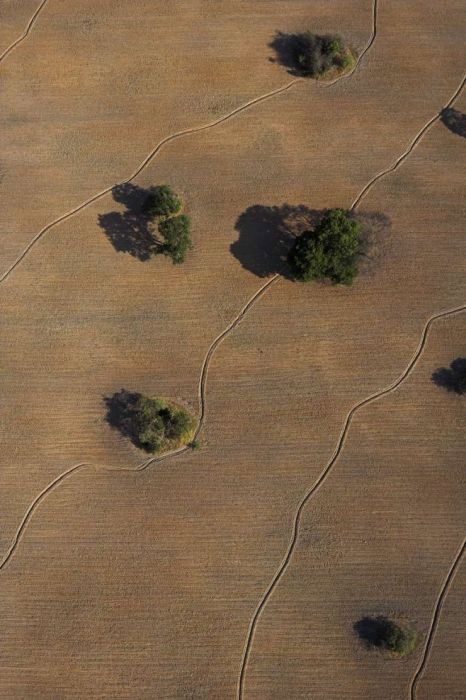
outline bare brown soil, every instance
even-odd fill
[[[113,184],[128,178],[162,138],[204,124],[213,126],[168,142],[135,180],[136,187],[167,183],[180,193],[193,223],[194,250],[182,267],[160,256],[145,261],[139,246],[125,253],[135,225],[137,241],[145,236],[127,198],[117,202],[110,192],[48,231],[0,287],[3,418],[1,544],[6,554],[26,513],[32,513],[0,577],[3,668],[0,697],[235,698],[249,622],[287,548],[298,502],[326,465],[351,406],[392,382],[408,364],[430,315],[464,304],[464,242],[461,210],[463,140],[436,122],[396,171],[377,182],[358,206],[361,212],[383,212],[392,222],[377,235],[362,274],[352,290],[279,280],[269,287],[210,359],[201,450],[173,457],[132,475],[147,457],[105,424],[103,399],[121,388],[170,397],[197,412],[199,374],[209,348],[261,286],[282,268],[284,214],[300,228],[324,207],[350,206],[368,183],[397,160],[460,86],[462,72],[457,0],[426,10],[421,2],[380,3],[376,41],[352,76],[330,87],[303,80],[214,126],[218,118],[293,81],[267,47],[276,30],[294,31],[309,23],[309,3],[137,2],[70,3],[49,1],[27,39],[0,64],[4,87],[2,182],[2,269],[7,270],[42,227]],[[435,322],[416,371],[393,395],[359,414],[340,459],[306,514],[293,563],[258,622],[245,677],[245,698],[323,697],[379,697],[379,680],[389,697],[402,697],[420,654],[394,666],[362,651],[347,628],[354,614],[395,608],[425,634],[435,598],[464,530],[464,498],[459,477],[464,446],[463,403],[431,384],[428,372],[462,352],[464,318]],[[371,3],[321,2],[311,8],[315,32],[340,30],[360,52],[371,36]],[[62,473],[84,463],[30,510],[38,495]],[[23,9],[12,16],[5,46],[22,32]],[[426,672],[418,694],[436,691]],[[374,523],[373,508],[394,511]],[[408,527],[396,518],[412,506]],[[389,493],[390,507],[378,502]],[[465,112],[463,96],[454,105]]]

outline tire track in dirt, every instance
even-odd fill
[[[0,563],[0,571],[4,568],[15,552],[26,528],[33,514],[44,499],[60,484],[72,475],[83,468],[91,465],[84,462],[75,465],[62,473],[46,486],[32,502],[26,511],[14,536],[11,544],[7,552]]]
[[[4,61],[4,60],[14,48],[24,41],[27,37],[31,29],[35,23],[39,15],[49,0],[42,0],[41,4],[37,8],[30,19],[23,34],[18,38],[9,46],[5,50],[0,56],[0,63]]]
[[[199,411],[198,424],[193,439],[196,439],[202,430],[206,413],[206,397],[207,379],[210,362],[216,350],[221,343],[239,324],[248,312],[273,284],[277,282],[281,275],[275,274],[254,293],[227,327],[214,340],[208,348],[201,367],[198,389]],[[27,509],[15,534],[8,550],[0,563],[0,571],[4,568],[15,552],[21,540],[27,526],[32,516],[40,504],[56,487],[67,479],[73,474],[85,468],[97,467],[87,462],[81,462],[64,471],[45,487],[35,498]],[[178,449],[149,459],[134,468],[119,468],[101,467],[100,471],[111,472],[138,472],[143,471],[152,465],[184,453],[192,449],[188,444]]]
[[[196,127],[190,127],[164,137],[150,152],[129,178],[109,186],[63,214],[44,226],[31,240],[14,262],[0,276],[0,284],[4,282],[16,268],[25,258],[31,250],[48,231],[64,221],[69,219],[81,211],[111,192],[114,187],[131,183],[154,158],[166,144],[185,136],[201,132],[214,127],[232,118],[256,104],[262,102],[286,91],[298,83],[305,82],[305,78],[298,77],[285,85],[255,98],[241,105],[225,115],[209,123]],[[374,0],[372,7],[372,29],[370,39],[358,57],[351,71],[339,77],[328,83],[315,83],[320,88],[330,88],[353,75],[367,52],[374,43],[377,33],[377,22],[378,0]],[[47,1],[45,0],[38,9],[28,25],[27,33]],[[13,45],[7,50],[9,51],[14,47]]]
[[[286,571],[291,560],[298,537],[299,526],[303,509],[324,482],[341,452],[354,414],[362,407],[394,391],[407,377],[415,366],[422,353],[431,324],[437,319],[458,313],[466,310],[466,304],[437,314],[430,317],[425,324],[418,347],[407,367],[394,383],[357,403],[349,412],[346,417],[334,452],[318,478],[302,498],[295,513],[293,522],[291,539],[284,557],[271,582],[262,596],[254,612],[249,625],[246,641],[242,657],[238,682],[237,700],[243,700],[245,675],[257,624],[261,614],[275,588]],[[362,200],[378,181],[398,168],[407,158],[441,114],[442,110],[452,105],[461,92],[466,82],[465,76],[445,106],[430,119],[417,133],[410,145],[390,167],[382,171],[369,181],[361,191],[351,205],[350,211],[354,211],[359,205]]]
[[[453,561],[444,580],[435,604],[421,660],[409,685],[409,700],[416,700],[416,692],[418,684],[421,679],[431,654],[433,643],[438,626],[442,610],[449,590],[466,550],[466,538],[462,544]]]
[[[252,616],[243,653],[238,684],[237,700],[243,700],[245,676],[256,629],[261,615],[274,590],[286,572],[290,563],[298,540],[299,528],[302,515],[304,509],[326,480],[342,451],[354,416],[363,407],[395,391],[412,372],[421,356],[427,340],[430,327],[437,320],[466,311],[466,303],[464,305],[432,315],[424,325],[419,344],[415,352],[407,366],[395,381],[387,387],[374,393],[360,401],[351,408],[346,417],[335,448],[331,457],[317,479],[300,500],[293,519],[291,539],[283,559],[266,590],[262,596]]]
[[[129,178],[109,186],[63,214],[44,226],[32,239],[8,269],[1,274],[0,283],[3,283],[26,257],[31,250],[47,232],[59,224],[71,218],[92,204],[111,192],[113,188],[131,183],[147,166],[152,161],[165,145],[180,138],[207,130],[227,121],[255,105],[287,91],[297,83],[303,82],[304,78],[297,78],[284,85],[249,101],[241,105],[230,112],[211,122],[195,127],[189,127],[164,137],[149,153]]]
[[[199,412],[198,424],[193,439],[197,438],[202,430],[206,413],[206,394],[208,370],[212,358],[221,342],[233,331],[256,302],[279,278],[280,274],[276,274],[255,292],[231,323],[216,337],[209,347],[202,363],[198,388]],[[288,90],[296,83],[304,81],[304,78],[297,78],[286,85],[250,101],[215,121],[208,124],[187,129],[168,136],[158,143],[128,180],[118,183],[120,185],[130,183],[147,166],[165,144],[182,136],[205,130],[224,122],[255,104]],[[6,554],[0,562],[0,571],[4,568],[15,552],[27,525],[37,507],[55,487],[80,469],[93,465],[83,462],[67,470],[54,479],[34,500],[26,512]],[[74,215],[110,192],[116,185],[112,185],[84,202],[47,225],[36,235],[13,264],[0,278],[1,284],[26,256],[31,249],[49,229]],[[102,471],[119,472],[140,472],[155,464],[184,453],[191,449],[188,445],[145,461],[135,468],[125,468],[115,469],[103,467]],[[375,40],[377,29],[377,10],[378,0],[373,1],[373,23],[371,37],[358,58],[351,72],[337,78],[333,82],[326,84],[317,84],[321,87],[328,88],[352,75]]]
[[[439,111],[439,112],[430,119],[425,124],[419,131],[406,150],[391,166],[377,174],[362,190],[354,201],[351,206],[351,210],[357,207],[375,183],[385,176],[395,171],[410,154],[421,140],[424,135],[441,116],[443,110],[449,108],[459,96],[466,82],[466,74],[457,88],[449,100]]]

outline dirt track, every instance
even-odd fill
[[[156,125],[161,138],[147,150],[147,131],[139,130],[138,144],[122,157],[140,187],[166,180],[181,188],[195,225],[195,251],[180,271],[159,258],[146,263],[114,250],[108,233],[96,223],[115,208],[117,221],[123,209],[109,194],[115,178],[102,189],[102,175],[115,168],[112,159],[94,170],[95,192],[84,189],[85,206],[58,207],[80,191],[79,167],[68,173],[66,159],[52,163],[56,122],[37,124],[30,114],[26,133],[18,118],[5,120],[10,133],[3,223],[6,229],[2,299],[4,310],[4,394],[8,396],[3,433],[5,463],[3,524],[4,646],[8,666],[0,696],[15,697],[234,697],[247,669],[240,656],[258,601],[268,602],[264,594],[287,547],[294,513],[293,551],[299,540],[297,508],[311,485],[330,474],[328,455],[342,448],[353,409],[398,377],[421,339],[416,361],[423,360],[429,320],[464,304],[464,250],[459,209],[461,141],[437,121],[438,111],[461,92],[461,66],[447,13],[433,12],[411,36],[418,57],[396,92],[395,116],[381,125],[397,59],[402,63],[400,28],[417,13],[418,2],[400,18],[398,7],[379,7],[376,42],[371,42],[369,3],[361,3],[357,12],[343,3],[337,16],[358,45],[370,48],[354,75],[329,88],[288,79],[282,67],[264,62],[265,37],[305,16],[304,3],[296,2],[284,20],[280,2],[269,15],[232,15],[224,2],[216,26],[244,21],[255,42],[238,41],[230,66],[217,79],[228,77],[233,107],[212,119],[210,106],[197,126],[178,124],[162,135],[174,107],[170,97]],[[361,204],[361,210],[382,211],[391,218],[391,229],[376,251],[377,264],[350,290],[302,287],[276,276],[280,240],[275,241],[273,204],[286,202],[318,207]],[[150,463],[102,422],[102,397],[123,386],[177,397],[197,408],[199,382],[202,450]],[[306,676],[314,647],[299,641],[299,655],[290,636],[275,669],[267,666],[275,641],[288,637],[287,603],[263,623],[274,631],[263,649],[260,635],[244,697],[301,697],[311,686],[316,697],[340,697],[346,681],[375,698],[370,667],[362,661],[330,689],[325,685],[325,654],[314,679]],[[35,32],[46,32],[47,13],[57,37],[68,35],[81,10],[64,2],[45,6],[26,39],[3,59],[11,108],[17,109],[15,79],[33,61]],[[29,176],[21,199],[14,195],[23,176],[17,159],[30,129],[44,133],[43,153],[32,153],[33,166],[50,173],[53,186]],[[435,560],[416,624],[426,632],[431,604],[449,565],[431,542]],[[253,81],[257,96],[245,98],[245,75],[233,70],[246,46],[248,58],[262,61]],[[440,525],[449,538],[442,546],[448,554],[465,522],[460,501]],[[46,66],[39,61],[31,110],[46,115],[40,99],[50,87]],[[424,65],[433,33],[443,39],[444,60],[428,72]],[[349,515],[333,476],[324,486],[336,499],[327,512]],[[96,154],[117,151],[118,128],[104,139],[96,133]],[[277,248],[264,260],[255,234],[263,228]],[[387,697],[398,698],[406,671],[387,677]],[[91,13],[86,33],[91,43],[106,9]],[[297,605],[309,586],[304,573],[290,599]],[[135,95],[128,91],[119,119],[131,118]],[[65,115],[72,90],[65,80],[58,93]],[[330,17],[323,3],[315,10],[317,26],[325,26]],[[348,642],[337,630],[333,646],[344,658]],[[195,12],[181,2],[187,37]],[[127,22],[125,42],[137,41],[139,27]],[[325,604],[329,584],[321,581],[316,609]],[[216,92],[200,80],[191,96]],[[403,607],[414,606],[411,589],[400,593]],[[182,118],[200,118],[195,100]],[[464,326],[454,321],[459,345],[464,341]],[[199,2],[199,32],[205,25],[205,8]],[[78,152],[80,167],[89,157],[86,147]],[[18,440],[22,424],[27,425],[28,441]],[[451,445],[460,445],[461,432],[449,435]],[[442,442],[433,443],[432,455],[441,455]],[[55,648],[52,666],[42,655]],[[153,591],[144,601],[132,591]],[[384,419],[371,432],[385,434]],[[421,649],[407,669],[413,675]],[[22,200],[38,202],[25,213]],[[140,5],[155,20],[154,6]],[[331,537],[326,559],[334,562]],[[391,563],[400,573],[402,565],[396,557]],[[436,421],[435,410],[421,420]],[[360,527],[349,518],[344,528]],[[454,106],[465,109],[462,95]]]

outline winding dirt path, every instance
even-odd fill
[[[409,696],[410,700],[416,700],[416,691],[431,654],[433,643],[446,597],[461,562],[466,551],[466,538],[459,549],[451,565],[443,582],[435,604],[427,635],[423,653],[419,664],[409,685]]]
[[[108,194],[116,186],[129,183],[138,176],[160,151],[164,145],[181,137],[209,129],[230,119],[254,105],[288,90],[297,83],[305,80],[301,78],[296,78],[287,84],[247,102],[216,120],[207,124],[173,133],[160,141],[145,158],[130,177],[126,180],[106,188],[54,220],[41,229],[10,267],[0,277],[0,283],[4,282],[27,255],[44,234],[60,223],[72,217],[91,204]],[[275,274],[254,293],[230,324],[217,336],[208,348],[201,367],[198,388],[199,411],[198,424],[195,432],[194,439],[198,437],[203,427],[206,413],[206,396],[208,372],[211,359],[219,345],[237,326],[252,307],[279,278],[280,274]],[[40,492],[28,507],[14,536],[8,551],[0,562],[0,571],[5,567],[17,549],[26,528],[33,514],[42,501],[61,483],[73,474],[86,467],[93,467],[90,463],[82,462],[64,471]],[[377,33],[377,16],[378,0],[374,0],[372,7],[372,31],[368,42],[360,54],[352,70],[347,74],[340,76],[330,83],[318,83],[319,87],[328,88],[353,75],[363,57],[373,44]],[[104,471],[129,472],[140,472],[153,465],[186,452],[191,448],[186,445],[176,450],[146,460],[134,468],[118,468],[104,467]],[[44,0],[29,23],[26,35],[47,0]]]
[[[87,466],[92,466],[87,463],[82,462],[73,466],[59,475],[42,490],[35,498],[27,509],[14,536],[11,544],[7,552],[0,563],[0,571],[4,568],[15,552],[25,530],[32,516],[40,504],[57,486],[63,482],[73,474]]]
[[[26,257],[32,249],[47,232],[62,222],[71,218],[90,205],[110,193],[115,187],[130,183],[140,174],[162,149],[165,145],[179,138],[207,130],[227,121],[255,105],[287,91],[296,84],[304,79],[296,78],[287,84],[255,98],[241,105],[230,112],[211,122],[200,126],[187,128],[164,137],[150,152],[132,174],[129,178],[109,186],[58,217],[43,227],[32,239],[8,269],[1,274],[0,283],[3,283]]]
[[[173,133],[160,140],[130,176],[124,180],[113,184],[100,191],[45,225],[31,240],[10,266],[0,276],[0,284],[4,282],[18,266],[28,255],[32,249],[46,233],[59,224],[69,219],[111,192],[114,187],[131,183],[147,166],[156,156],[166,144],[183,137],[201,132],[214,127],[231,119],[255,105],[272,98],[288,90],[298,83],[305,82],[305,78],[297,77],[288,83],[273,90],[250,100],[215,120],[196,127],[190,127]],[[372,7],[372,28],[370,37],[368,42],[358,57],[356,62],[351,71],[336,78],[332,81],[327,83],[315,82],[318,88],[329,88],[352,76],[359,66],[363,58],[374,43],[377,33],[378,0],[374,0]],[[42,9],[48,0],[44,0],[31,19],[23,36],[10,46],[0,59],[0,61],[21,41],[26,37]]]
[[[304,495],[299,503],[293,519],[291,538],[283,560],[261,598],[254,612],[250,622],[242,658],[238,683],[238,700],[243,700],[245,677],[256,630],[261,615],[274,590],[286,572],[291,561],[298,538],[300,522],[305,507],[327,479],[332,468],[340,456],[354,416],[363,407],[395,391],[411,373],[420,358],[428,337],[429,329],[436,320],[457,314],[466,311],[466,303],[464,305],[438,313],[430,317],[424,326],[419,344],[415,352],[407,366],[395,381],[387,387],[370,395],[353,406],[348,413],[344,421],[336,446],[332,455],[317,479]]]
[[[37,8],[31,17],[22,35],[6,48],[4,52],[0,56],[0,63],[2,63],[9,54],[16,47],[25,40],[36,21],[39,15],[46,5],[49,0],[42,0],[41,4]]]

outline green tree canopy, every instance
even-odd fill
[[[335,283],[350,285],[353,281],[357,274],[356,260],[360,245],[361,225],[353,219],[342,209],[333,209],[328,211],[317,225],[314,230],[303,232],[296,240],[287,257],[295,277],[299,280],[306,282],[319,279],[329,279]]]
[[[150,187],[149,194],[144,205],[144,211],[150,218],[159,217],[168,217],[178,214],[181,209],[182,202],[167,184],[155,187]]]
[[[180,215],[168,219],[162,220],[159,225],[159,231],[164,240],[163,252],[171,258],[174,264],[179,264],[184,262],[187,252],[191,249],[192,245],[190,233],[190,228],[191,224],[190,219],[187,215]]]

